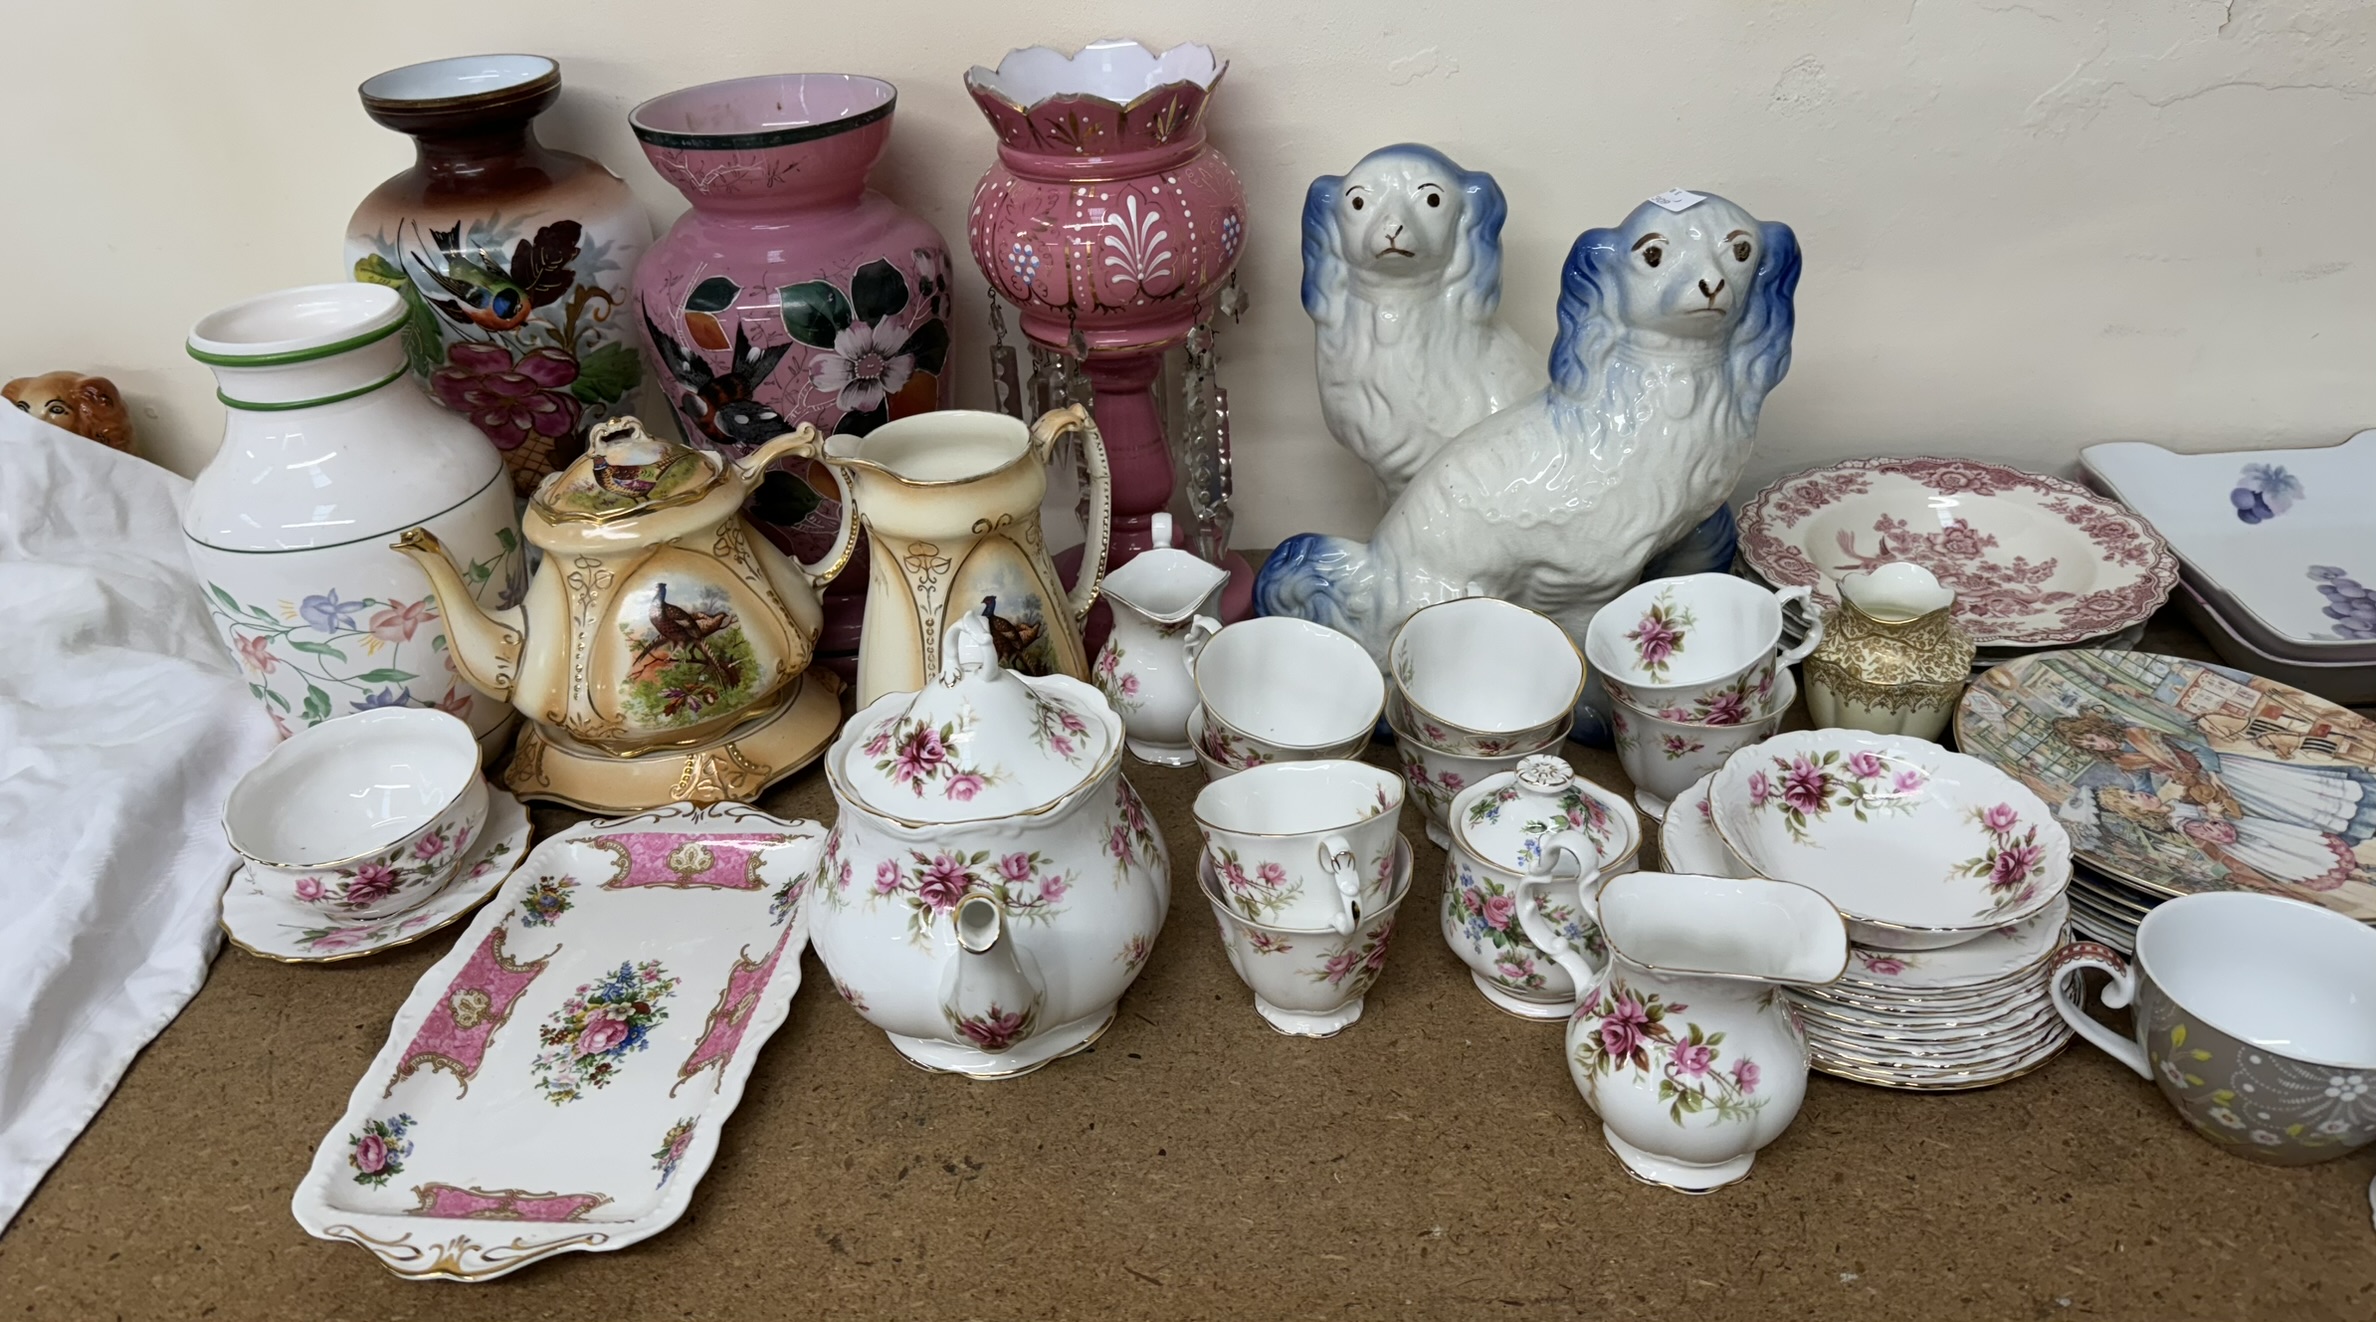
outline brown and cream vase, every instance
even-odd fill
[[[583,452],[588,427],[629,410],[642,368],[624,305],[635,266],[653,239],[649,220],[622,180],[594,160],[541,145],[531,122],[556,102],[562,88],[557,63],[541,55],[460,56],[376,74],[359,88],[365,111],[378,123],[414,137],[416,162],[367,195],[349,222],[344,258],[352,279],[395,287],[409,306],[403,340],[410,369],[438,402],[463,415],[501,451],[518,495]]]
[[[1936,740],[1945,729],[1967,684],[1977,646],[1951,615],[1955,596],[1928,570],[1913,563],[1895,563],[1840,578],[1841,604],[1823,618],[1823,638],[1803,663],[1809,713],[1816,727],[1856,729]]]

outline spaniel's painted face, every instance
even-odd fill
[[[1713,198],[1678,214],[1652,207],[1642,207],[1621,231],[1623,249],[1611,255],[1625,323],[1680,338],[1709,339],[1728,335],[1736,324],[1765,255],[1756,220],[1737,208]]]
[[[1466,202],[1457,181],[1441,164],[1413,154],[1382,152],[1363,159],[1342,181],[1335,217],[1346,262],[1355,271],[1389,280],[1436,277],[1452,262],[1460,237]]]

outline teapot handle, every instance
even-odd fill
[[[1597,973],[1582,952],[1577,951],[1551,924],[1540,908],[1532,888],[1549,885],[1556,879],[1551,875],[1559,855],[1565,854],[1575,859],[1581,870],[1576,882],[1580,902],[1587,913],[1597,913],[1597,894],[1602,877],[1597,846],[1582,831],[1564,830],[1544,841],[1542,860],[1521,877],[1515,891],[1517,916],[1523,935],[1571,977],[1580,1004]]]
[[[854,498],[846,476],[838,466],[827,465],[839,494],[840,520],[833,545],[816,562],[794,564],[811,585],[820,587],[838,575],[846,566],[854,552],[859,526]],[[733,464],[747,491],[755,488],[764,478],[766,466],[784,455],[810,460],[822,458],[823,438],[813,425],[804,423],[789,434],[771,439]]]
[[[1102,437],[1086,406],[1076,404],[1044,414],[1031,429],[1031,445],[1042,465],[1048,461],[1058,440],[1068,432],[1077,433],[1089,469],[1091,504],[1084,530],[1085,542],[1077,578],[1067,602],[1076,623],[1085,618],[1101,588],[1110,548],[1112,500],[1109,464]]]

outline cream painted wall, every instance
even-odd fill
[[[186,326],[213,307],[274,287],[339,278],[339,239],[354,201],[408,160],[409,143],[364,118],[353,88],[381,68],[451,54],[518,48],[559,57],[568,91],[542,125],[547,142],[593,155],[627,178],[662,223],[684,205],[645,165],[623,122],[635,101],[698,80],[794,69],[859,70],[892,78],[903,92],[893,145],[874,182],[954,238],[992,138],[959,87],[962,69],[1022,42],[1076,44],[1105,34],[1213,43],[1234,65],[1213,117],[1214,137],[1245,178],[1253,212],[1243,274],[1254,307],[1221,341],[1238,430],[1240,544],[1265,545],[1294,530],[1365,531],[1378,509],[1367,475],[1320,426],[1295,227],[1304,184],[1387,142],[1419,138],[1499,177],[1511,201],[1504,314],[1547,349],[1559,262],[1573,236],[1673,184],[1719,192],[1797,229],[1806,254],[1794,371],[1770,401],[1750,481],[1857,452],[1955,452],[2065,470],[2084,443],[2133,436],[2194,448],[2328,442],[2376,419],[2366,372],[2375,345],[2376,7],[2320,0],[1959,0],[1610,3],[1600,0],[1083,2],[630,3],[625,0],[418,0],[400,7],[294,0],[18,4],[8,76],[0,81],[0,156],[11,184],[0,232],[10,314],[0,325],[0,376],[67,366],[110,374],[131,394],[153,453],[186,472],[204,464],[220,421],[207,374],[179,350]],[[984,397],[982,285],[962,281],[958,358],[967,402]]]

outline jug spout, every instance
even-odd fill
[[[1161,513],[1154,516],[1157,538],[1156,548],[1142,553],[1105,575],[1104,592],[1116,605],[1159,626],[1177,625],[1199,614],[1215,614],[1208,604],[1229,578],[1229,572],[1192,553],[1168,545],[1170,515]]]
[[[526,612],[522,606],[491,614],[481,607],[439,539],[424,528],[415,527],[403,533],[391,547],[414,561],[427,577],[446,625],[448,642],[457,672],[474,687],[502,701],[512,701],[526,640]]]
[[[1613,953],[1628,963],[1669,975],[1817,986],[1834,980],[1846,970],[1848,947],[1845,924],[1836,908],[1820,894],[1799,884],[1772,880],[1636,873],[1612,880],[1599,895],[1597,918]]]
[[[953,914],[957,945],[943,979],[942,1008],[956,1042],[995,1056],[1022,1044],[1039,1030],[1045,986],[1033,958],[1010,938],[1004,905],[995,894],[977,889],[960,900]]]

